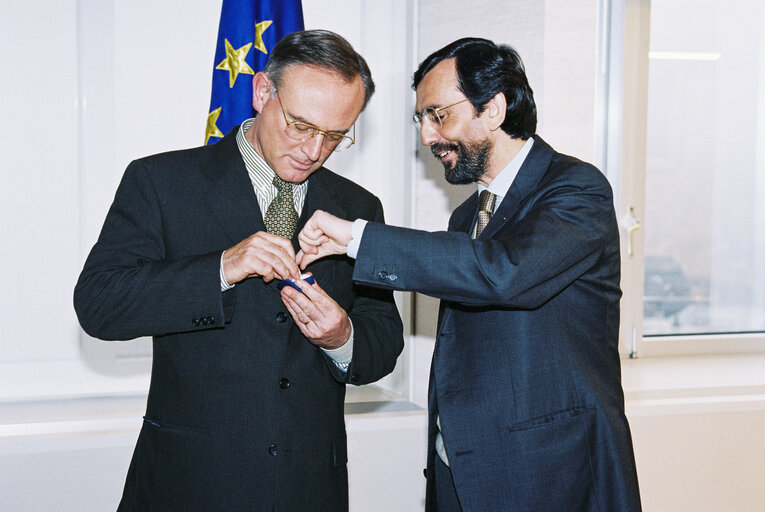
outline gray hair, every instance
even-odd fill
[[[307,30],[291,33],[280,40],[273,48],[268,62],[264,69],[266,73],[277,88],[283,72],[290,66],[297,65],[309,65],[336,72],[349,81],[359,76],[363,83],[365,89],[364,108],[375,91],[375,86],[368,66],[364,58],[356,52],[348,41],[336,33],[326,30]]]

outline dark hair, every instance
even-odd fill
[[[350,43],[338,34],[325,30],[307,30],[292,33],[281,39],[273,48],[269,59],[264,70],[277,88],[283,72],[288,67],[294,65],[309,65],[337,72],[350,82],[360,75],[365,89],[364,108],[374,92],[375,86],[369,68],[364,58],[354,50]]]
[[[526,140],[536,132],[537,116],[533,93],[526,76],[523,63],[518,53],[509,45],[498,45],[488,39],[474,38],[464,38],[453,42],[428,56],[420,65],[413,77],[413,89],[416,89],[423,78],[431,69],[443,60],[454,58],[458,77],[458,84],[460,89],[470,101],[477,113],[483,112],[487,103],[499,92],[504,93],[507,103],[506,119],[501,126],[502,130],[513,137]]]

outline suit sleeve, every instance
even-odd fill
[[[162,206],[143,160],[129,164],[117,191],[98,240],[89,254],[74,291],[74,307],[81,325],[88,334],[105,340],[124,340],[138,337],[222,327],[224,320],[224,295],[228,294],[228,302],[234,297],[233,290],[221,294],[219,278],[220,251],[173,260],[167,259],[163,226]]]
[[[354,337],[353,358],[345,375],[332,371],[337,377],[356,385],[366,384],[378,380],[392,371],[404,345],[402,322],[391,291],[367,286],[357,286],[356,297],[348,314],[354,326]],[[374,220],[382,226],[384,221],[382,207],[377,199]]]
[[[427,232],[368,223],[357,254],[354,280],[390,289],[414,291],[469,306],[499,306],[532,309],[543,304],[596,265],[606,249],[618,251],[618,237],[610,187],[600,171],[582,164],[569,170],[539,190],[519,218],[505,223],[491,239],[472,240],[466,232]]]

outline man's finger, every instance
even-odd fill
[[[302,255],[298,261],[298,263],[301,269],[305,269],[309,264],[315,261],[321,257],[319,254],[308,254],[302,251],[299,251]]]
[[[259,232],[260,237],[266,241],[278,246],[284,250],[288,253],[294,255],[294,250],[291,241],[281,236],[266,232]]]
[[[328,296],[315,280],[314,283],[310,284],[306,282],[301,282],[300,286],[303,291],[303,293],[315,306],[320,307],[325,300]]]
[[[282,298],[284,303],[286,307],[290,313],[296,325],[303,335],[310,340],[311,338],[311,334],[308,327],[309,322],[301,321],[300,314],[292,302],[288,297],[284,296]]]
[[[296,256],[296,262],[301,269],[303,269],[306,267],[302,264],[302,260],[305,255],[305,254],[302,249],[300,250],[299,250]]]
[[[264,279],[267,282],[271,280],[274,276],[280,279],[284,279],[298,275],[299,277],[299,269],[295,260],[285,259],[284,255],[271,253],[267,251],[260,254],[260,258],[262,263],[265,268],[263,275]],[[266,279],[266,274],[271,274],[270,278]]]
[[[311,307],[311,301],[302,293],[289,286],[285,286],[281,291],[282,297],[290,302],[297,311],[304,314],[310,318],[309,311]],[[308,288],[310,284],[303,282],[298,285],[303,289]]]
[[[283,302],[287,308],[296,324],[303,334],[310,340],[315,339],[318,335],[317,329],[318,327],[317,321],[318,317],[314,318],[309,313],[307,308],[312,308],[315,314],[320,313],[317,309],[312,307],[311,303],[297,291],[285,288],[282,295]],[[301,300],[305,304],[300,304]]]
[[[290,277],[296,277],[300,274],[294,251],[291,242],[281,237],[276,236],[279,240],[273,241],[276,243],[271,243],[271,240],[266,240],[263,245],[263,249],[261,258],[264,262],[272,267],[279,278],[284,279]]]
[[[303,324],[307,322],[308,318],[302,311],[296,303],[291,298],[286,295],[282,295],[283,302],[296,323]]]

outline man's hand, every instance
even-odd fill
[[[303,270],[312,262],[328,255],[345,254],[347,246],[351,239],[352,222],[334,216],[318,209],[304,226],[298,236],[301,249],[297,255],[297,262]]]
[[[299,278],[300,273],[291,241],[280,236],[261,231],[256,233],[234,246],[224,251],[222,258],[223,270],[228,283],[233,284],[254,276],[261,276],[266,283],[276,278],[283,279],[292,277]]]
[[[303,294],[289,286],[285,286],[281,291],[281,296],[284,303],[303,335],[313,344],[326,349],[338,348],[347,342],[351,333],[350,321],[345,311],[316,283],[310,285],[307,281],[295,280],[303,291]]]

